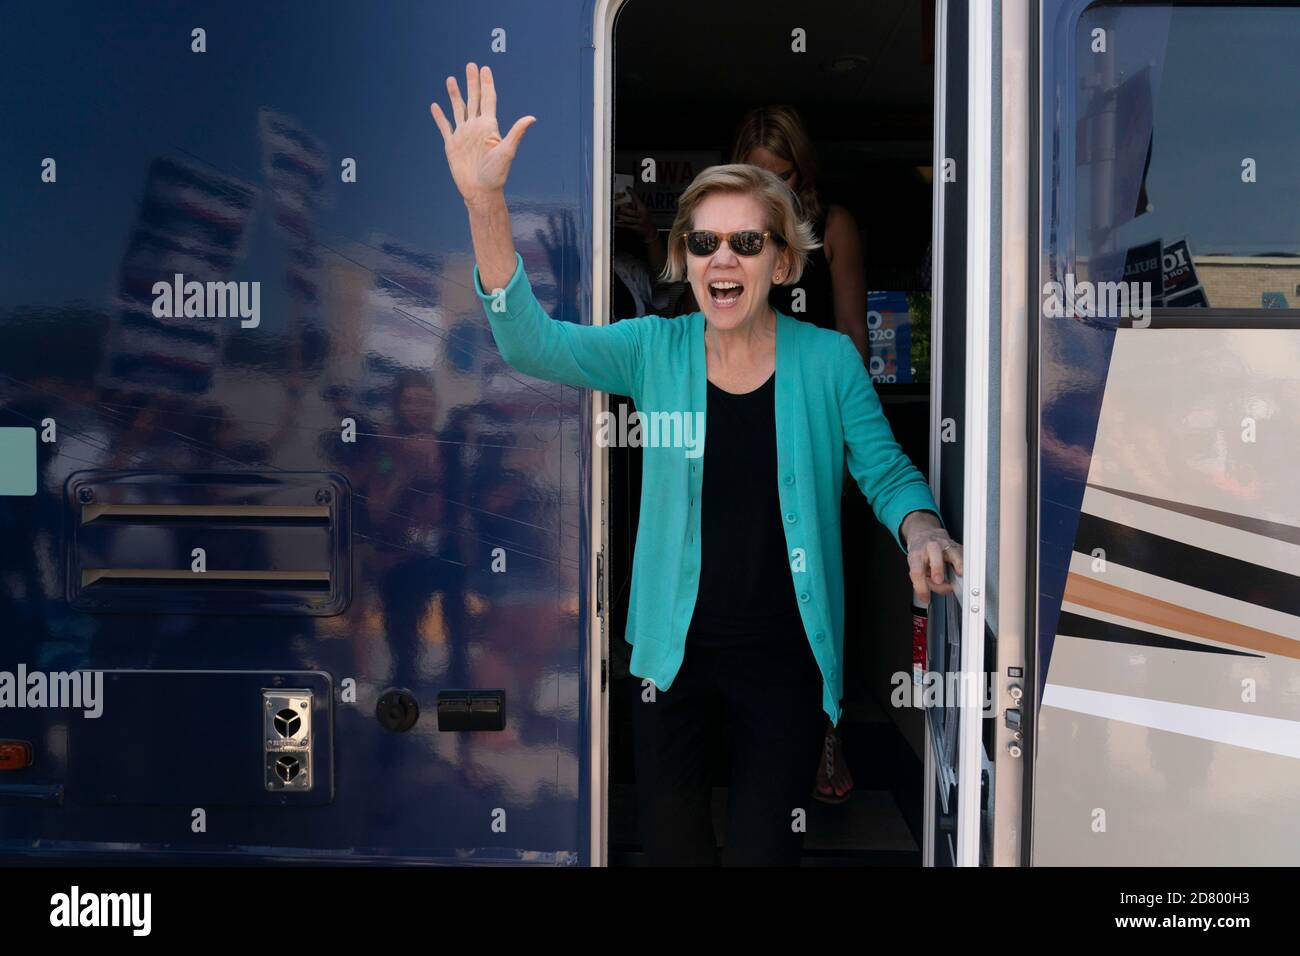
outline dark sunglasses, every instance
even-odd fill
[[[687,250],[695,256],[709,256],[716,252],[723,241],[727,242],[734,253],[740,256],[747,257],[757,256],[762,252],[767,238],[772,237],[781,242],[781,238],[768,231],[743,230],[724,234],[705,230],[695,230],[685,234],[684,238]]]

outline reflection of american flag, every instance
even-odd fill
[[[295,215],[308,216],[319,206],[326,175],[325,148],[319,140],[304,130],[290,117],[265,108],[259,114],[259,133],[262,150],[263,170],[277,213],[283,212],[290,220]],[[281,222],[284,227],[293,231],[289,223]]]
[[[390,293],[396,300],[406,302],[413,306],[430,306],[437,303],[441,262],[440,257],[426,251],[411,248],[383,234],[372,234],[368,239],[367,263],[375,275],[377,288]]]
[[[259,134],[262,150],[262,164],[271,199],[273,220],[292,237],[286,279],[291,295],[303,302],[314,303],[319,299],[314,223],[315,214],[320,205],[326,179],[327,163],[323,144],[289,116],[264,108],[259,112]]]
[[[359,244],[349,252],[371,274],[369,302],[379,320],[372,323],[365,333],[367,354],[396,357],[399,361],[372,365],[369,371],[387,382],[403,366],[427,367],[437,363],[447,350],[445,318],[433,304],[439,300],[439,278],[441,274],[441,257],[427,251],[410,247],[385,233],[375,232],[368,235],[364,244]]]
[[[150,165],[140,210],[123,259],[118,288],[119,312],[112,327],[100,384],[121,388],[198,393],[207,392],[218,359],[219,331],[209,318],[176,316],[159,320],[152,315],[155,282],[171,283],[178,272],[188,281],[223,281],[241,254],[257,191],[251,183],[181,159],[160,156]]]

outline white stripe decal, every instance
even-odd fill
[[[1043,705],[1245,748],[1300,759],[1300,723],[1276,718],[1085,689],[1050,683],[1044,688]]]

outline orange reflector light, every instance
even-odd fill
[[[20,770],[29,767],[32,762],[32,747],[28,742],[7,740],[9,741],[0,741],[0,771]]]

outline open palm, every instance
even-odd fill
[[[455,124],[454,130],[437,103],[431,103],[431,112],[444,138],[445,149],[452,177],[465,202],[470,204],[492,198],[502,193],[515,154],[524,133],[537,119],[529,114],[516,121],[505,138],[500,135],[496,114],[496,92],[491,70],[486,65],[481,72],[472,61],[466,65],[466,88],[469,102],[463,100],[455,77],[447,76],[447,83]]]

